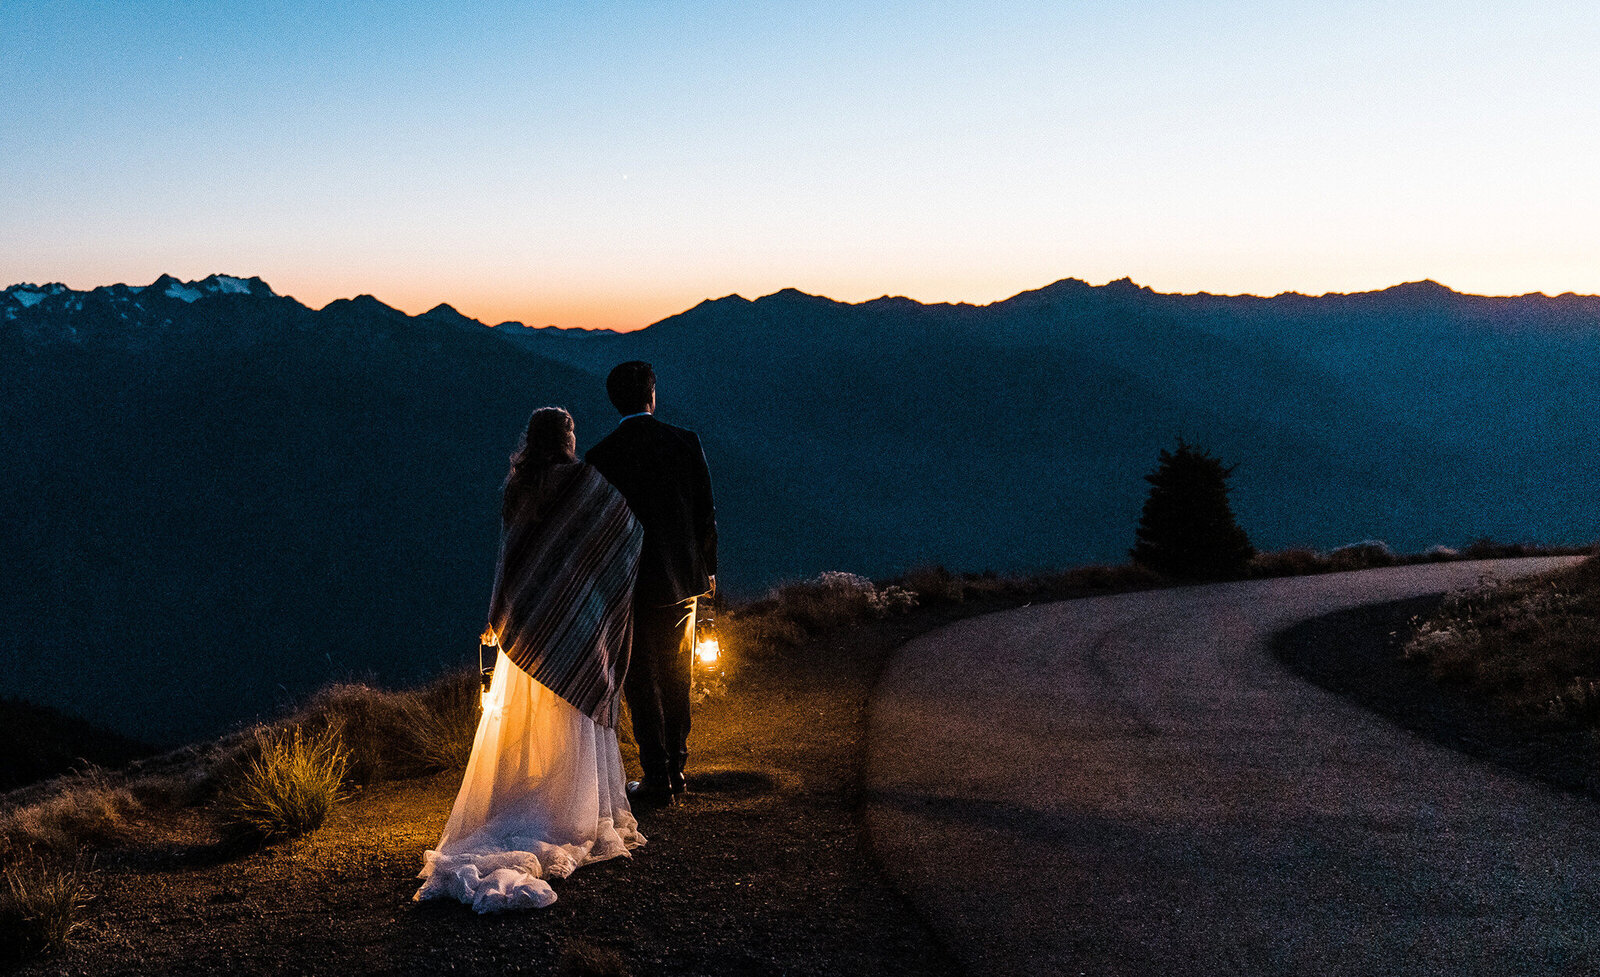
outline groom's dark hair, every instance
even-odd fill
[[[625,416],[643,412],[649,405],[655,391],[656,379],[652,366],[644,361],[630,361],[618,365],[609,374],[606,381],[608,397],[619,413]]]

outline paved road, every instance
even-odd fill
[[[960,622],[911,642],[888,669],[873,705],[868,761],[868,829],[890,876],[932,922],[973,974],[1208,975],[1259,974],[1590,974],[1600,972],[1600,805],[1560,794],[1425,741],[1289,674],[1269,655],[1267,638],[1288,624],[1335,610],[1468,586],[1489,569],[1504,578],[1550,568],[1560,561],[1521,560],[1435,565],[1193,588],[1042,605]]]

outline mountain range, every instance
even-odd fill
[[[701,432],[717,489],[724,586],[737,595],[830,568],[883,576],[922,562],[969,570],[1015,570],[1124,559],[1157,453],[1183,436],[1236,465],[1234,509],[1258,546],[1324,548],[1376,537],[1406,550],[1479,538],[1580,544],[1600,536],[1595,507],[1600,439],[1600,297],[1474,297],[1425,281],[1368,293],[1261,297],[1162,294],[1123,280],[1096,287],[1072,278],[989,305],[923,304],[900,296],[848,304],[788,289],[757,299],[717,298],[633,333],[480,324],[445,305],[411,317],[367,295],[312,310],[255,278],[219,276],[82,290],[22,284],[0,291],[0,540],[8,567],[0,591],[5,668],[0,691],[74,711],[149,741],[203,736],[343,675],[404,682],[467,659],[481,624],[494,558],[498,485],[528,412],[551,402],[571,408],[585,447],[616,421],[603,393],[604,372],[623,359],[650,359],[660,378],[661,416]]]

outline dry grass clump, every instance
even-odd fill
[[[82,911],[92,897],[87,881],[88,872],[79,865],[72,868],[53,868],[42,861],[33,866],[13,865],[4,871],[4,885],[0,887],[0,961],[18,962],[66,946],[83,926]]]
[[[124,837],[129,829],[128,817],[142,806],[126,786],[112,785],[101,771],[91,770],[61,778],[51,784],[49,791],[35,792],[32,798],[0,812],[0,861],[14,861],[27,852],[75,852],[84,845],[102,843]]]
[[[361,784],[466,766],[479,716],[479,686],[475,668],[453,671],[420,688],[400,691],[385,690],[359,683],[344,683],[328,686],[316,694],[287,722],[313,733],[336,729],[348,759],[350,780]]]
[[[470,755],[480,717],[480,677],[475,667],[449,673],[413,693],[416,716],[407,748],[413,761],[424,771],[464,769]]]
[[[357,683],[340,683],[324,687],[287,721],[288,728],[303,730],[306,735],[337,741],[345,761],[346,775],[353,783],[366,784],[403,772],[395,768],[409,766],[412,729],[417,713],[410,696]]]
[[[345,796],[344,781],[349,769],[348,755],[336,727],[330,726],[311,733],[296,725],[285,729],[260,728],[256,733],[257,747],[255,757],[241,764],[237,777],[222,793],[218,819],[226,836],[237,841],[269,841],[299,836],[320,827],[336,803]]]
[[[1539,577],[1507,583],[1486,576],[1479,587],[1450,594],[1434,617],[1419,623],[1405,648],[1405,656],[1425,663],[1437,680],[1491,700],[1504,711],[1600,728],[1600,559],[1592,558],[1579,565]]]

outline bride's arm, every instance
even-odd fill
[[[495,629],[503,611],[504,593],[505,547],[503,530],[502,541],[497,558],[488,617],[484,631],[480,637],[480,643],[487,645],[498,645],[498,636]]]

